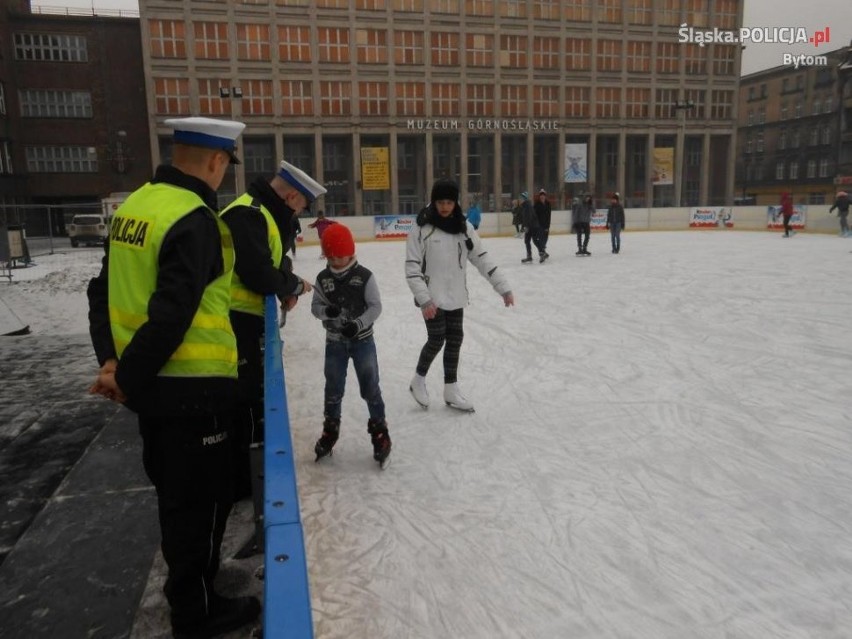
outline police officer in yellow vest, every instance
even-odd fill
[[[293,307],[298,296],[311,291],[311,283],[293,274],[291,259],[283,254],[290,245],[294,227],[292,221],[320,195],[327,191],[299,168],[282,161],[278,172],[269,180],[259,178],[250,185],[247,191],[224,209],[220,215],[232,234],[236,258],[231,290],[231,321],[237,338],[241,400],[235,424],[236,457],[235,498],[241,499],[252,495],[249,445],[263,442],[263,371],[261,345],[264,335],[264,295],[276,295],[287,310]],[[261,495],[255,495],[257,515],[262,513]],[[258,549],[247,545],[237,556],[244,556]]]
[[[158,166],[153,179],[132,194],[113,216],[103,270],[89,285],[90,330],[101,370],[91,391],[121,402],[137,413],[143,444],[143,465],[157,491],[163,555],[170,571],[164,589],[171,608],[171,620],[174,637],[212,637],[247,624],[260,614],[260,602],[254,597],[224,598],[213,591],[225,524],[233,502],[233,457],[230,432],[237,398],[237,342],[229,320],[230,290],[234,258],[230,232],[216,214],[216,193],[230,163],[236,162],[236,140],[246,125],[237,122],[195,117],[165,121],[175,130],[171,165]]]

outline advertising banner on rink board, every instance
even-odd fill
[[[590,230],[598,230],[606,228],[606,222],[608,209],[596,209],[591,218],[590,223]]]
[[[732,209],[724,207],[694,207],[690,209],[690,217],[689,226],[692,228],[732,228],[734,225]]]
[[[767,207],[767,229],[783,229],[783,216],[781,212],[781,205],[771,205]],[[798,204],[794,206],[794,213],[790,220],[790,226],[794,229],[804,229],[806,221],[806,216],[807,206]]]
[[[412,215],[386,215],[384,216],[374,216],[374,234],[377,239],[394,238],[406,238],[414,227],[416,216]]]

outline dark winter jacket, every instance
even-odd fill
[[[848,196],[841,196],[837,197],[829,212],[832,213],[836,208],[841,216],[846,216],[849,212],[850,201]]]
[[[579,223],[589,224],[594,213],[595,209],[593,202],[589,201],[583,201],[578,205],[572,221],[575,225]]]
[[[524,200],[521,205],[522,209],[521,214],[522,221],[521,222],[525,228],[532,231],[540,229],[541,225],[531,203],[527,200]]]
[[[623,206],[619,203],[611,204],[609,208],[608,208],[606,224],[610,226],[618,223],[623,230],[625,227],[625,214]]]
[[[534,204],[534,211],[541,227],[546,230],[550,229],[551,221],[551,213],[552,211],[550,202],[546,200],[544,202],[538,201]]]

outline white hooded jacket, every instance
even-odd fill
[[[415,225],[407,238],[405,271],[407,282],[418,307],[423,307],[431,301],[439,308],[448,311],[466,307],[469,301],[466,279],[466,266],[468,261],[475,266],[501,297],[511,290],[507,280],[483,246],[477,233],[470,223],[466,223],[467,235],[462,233],[450,234],[428,223],[421,227]],[[472,249],[468,250],[466,243],[467,237],[472,241]]]

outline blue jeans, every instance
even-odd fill
[[[620,243],[621,223],[611,223],[610,226],[611,241],[612,245],[612,250],[617,252],[620,251]]]
[[[337,419],[341,418],[341,406],[345,388],[349,359],[352,359],[360,389],[360,395],[367,403],[370,419],[376,421],[385,420],[385,408],[379,383],[379,373],[376,348],[373,336],[360,340],[331,340],[326,342],[324,373],[325,373],[324,416]]]

